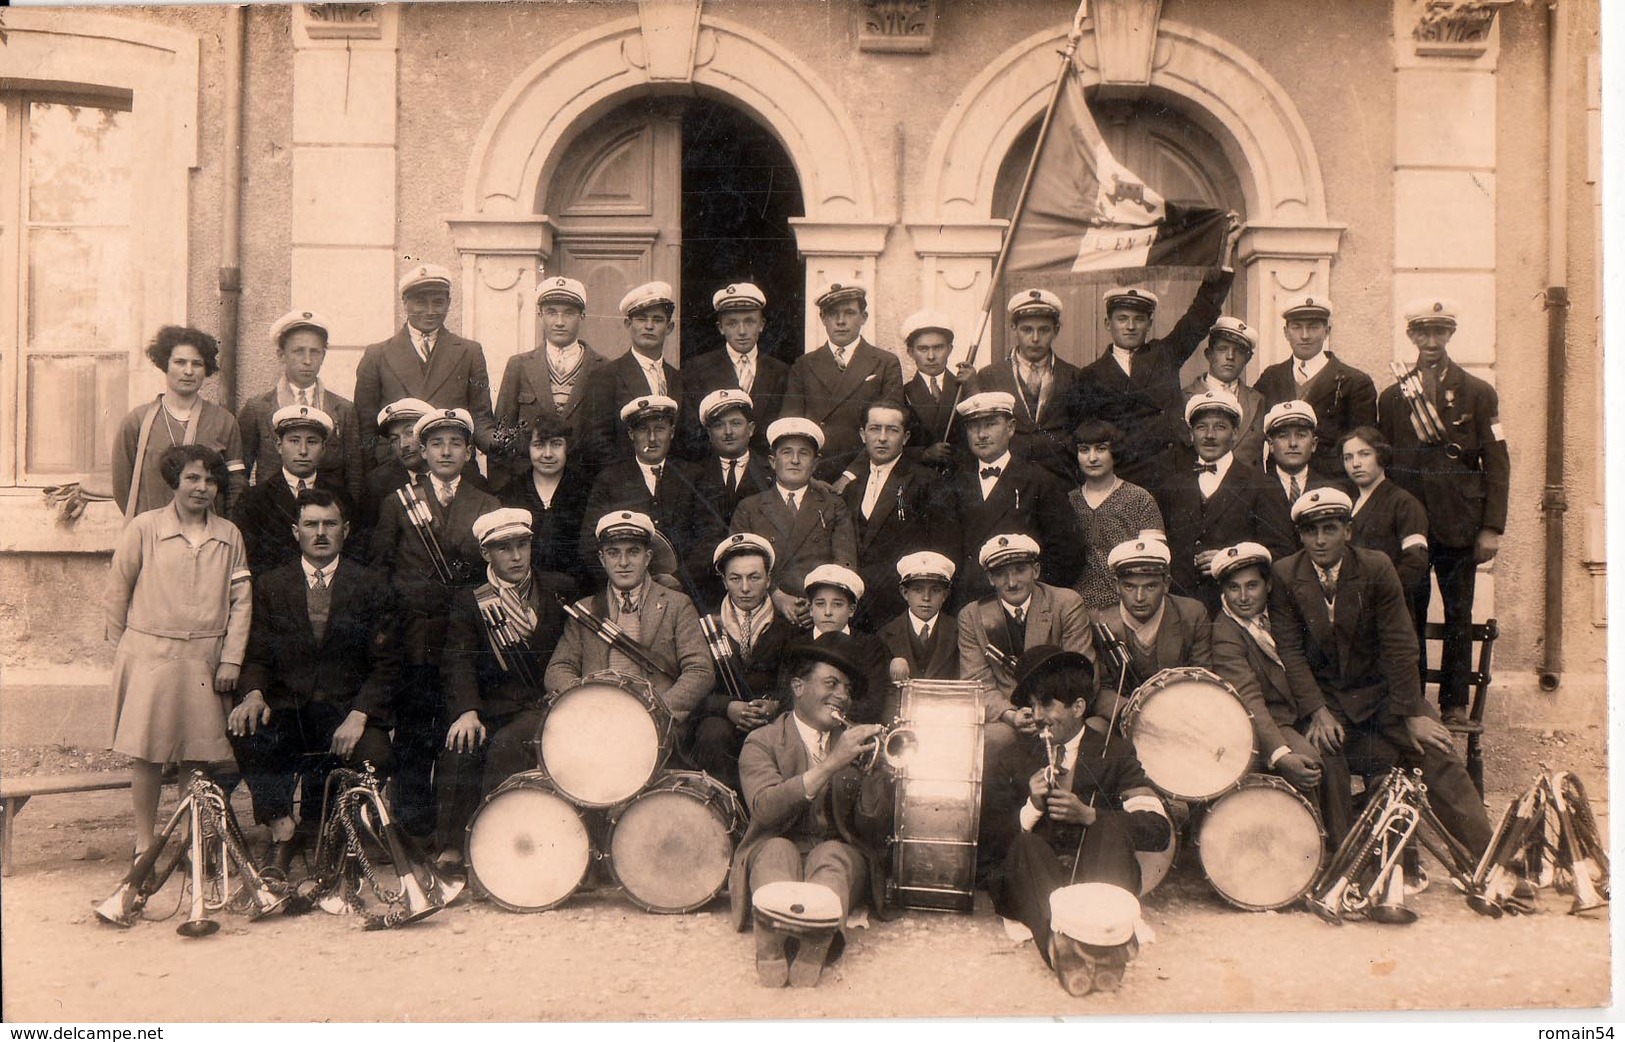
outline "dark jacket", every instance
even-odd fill
[[[588,580],[589,570],[581,552],[581,528],[586,515],[590,487],[588,478],[582,468],[567,464],[562,474],[550,508],[543,505],[528,470],[515,476],[497,497],[503,506],[526,509],[532,516],[532,568],[539,573],[551,573],[569,577],[576,588],[584,587]]]
[[[1180,472],[1169,481],[1163,508],[1171,560],[1171,573],[1174,592],[1201,600],[1211,612],[1219,606],[1219,587],[1204,568],[1199,575],[1194,558],[1198,552],[1221,549],[1247,540],[1263,543],[1277,559],[1293,552],[1299,543],[1284,504],[1285,496],[1265,483],[1275,481],[1235,458],[1213,495],[1203,501],[1196,471]]]
[[[514,662],[504,670],[493,648],[479,610],[478,599],[487,586],[456,590],[451,610],[446,647],[441,663],[441,681],[445,696],[448,722],[471,710],[477,712],[485,722],[542,704],[546,693],[540,685],[549,659],[563,632],[565,616],[555,592],[567,592],[540,575],[534,579],[529,603],[537,614],[537,625],[525,644],[525,665],[539,685],[531,688],[521,680],[521,666]]]
[[[741,501],[731,520],[730,532],[750,531],[767,538],[775,553],[773,585],[797,596],[802,595],[806,573],[819,564],[836,563],[854,569],[857,563],[856,538],[850,514],[842,497],[810,484],[802,490],[793,516],[775,486]]]
[[[418,398],[440,409],[461,408],[470,411],[474,424],[474,441],[481,452],[489,452],[495,422],[491,402],[491,388],[482,346],[442,328],[437,335],[435,346],[427,365],[419,358],[404,323],[390,339],[367,346],[358,365],[355,383],[355,405],[361,430],[363,459],[381,463],[388,459],[388,445],[380,439],[376,419],[383,406],[406,397]]]
[[[790,369],[780,415],[807,417],[820,425],[827,439],[822,453],[833,473],[837,474],[861,448],[859,433],[866,404],[879,399],[899,400],[902,388],[901,367],[896,356],[860,338],[853,346],[845,371],[839,368],[827,344],[798,358]]]
[[[1234,688],[1251,715],[1260,756],[1266,761],[1276,749],[1285,744],[1280,729],[1291,727],[1304,717],[1293,695],[1283,666],[1269,657],[1247,630],[1228,615],[1222,612],[1213,619],[1211,669]]]
[[[982,368],[976,375],[975,386],[966,393],[997,391],[1009,393],[1015,398],[1015,433],[1012,443],[1012,452],[1046,468],[1067,484],[1075,483],[1077,472],[1072,433],[1083,416],[1078,412],[1081,402],[1078,385],[1083,373],[1080,368],[1057,357],[1052,358],[1051,378],[1034,410],[1022,391],[1016,376],[1015,361],[1011,356]]]
[[[1147,655],[1129,635],[1120,608],[1114,607],[1090,612],[1091,622],[1105,627],[1127,650],[1134,675],[1125,683],[1118,672],[1105,664],[1108,659],[1096,648],[1096,690],[1103,694],[1109,692],[1115,696],[1121,686],[1124,698],[1163,669],[1185,666],[1209,668],[1212,652],[1212,624],[1205,608],[1199,601],[1169,593],[1164,600],[1164,611],[1154,645]],[[1111,702],[1103,703],[1108,714]]]
[[[1266,368],[1260,374],[1253,387],[1264,396],[1266,410],[1285,401],[1304,400],[1315,410],[1317,421],[1317,446],[1310,463],[1312,469],[1328,479],[1339,480],[1345,476],[1337,441],[1355,427],[1375,425],[1378,413],[1376,388],[1371,376],[1326,351],[1327,362],[1300,392],[1296,385],[1295,358],[1289,358]]]
[[[294,534],[296,493],[287,483],[279,469],[247,490],[238,500],[232,519],[241,532],[250,569],[257,577],[297,559],[300,551]],[[313,481],[314,487],[345,497],[345,492],[332,477],[319,471]],[[351,543],[346,545],[352,557],[365,557],[360,543]]]
[[[652,395],[645,373],[629,349],[625,354],[595,367],[586,380],[580,415],[579,437],[572,444],[573,452],[578,446],[581,460],[591,466],[601,466],[633,458],[633,451],[628,426],[620,417],[620,411],[629,402]],[[663,360],[662,367],[667,387],[667,396],[680,404],[671,447],[675,450],[693,442],[693,436],[684,425],[685,379],[680,371]]]
[[[956,474],[952,482],[951,531],[957,530],[958,548],[949,554],[958,563],[955,586],[956,604],[965,605],[987,594],[992,589],[977,557],[988,538],[998,534],[1023,533],[1037,539],[1043,552],[1042,577],[1045,583],[1057,586],[1073,586],[1082,570],[1083,557],[1075,516],[1067,497],[1069,489],[1051,472],[1012,453],[1010,465],[1003,470],[986,501],[981,497],[980,462],[973,460],[969,468]]]
[[[363,460],[360,428],[354,403],[324,388],[315,404],[334,421],[334,430],[328,437],[318,473],[328,477],[349,496],[351,503],[361,504],[366,474],[371,459]],[[277,389],[273,389],[248,400],[237,415],[243,443],[244,462],[251,482],[262,483],[281,471],[281,461],[271,419],[280,406],[277,400]]]
[[[710,456],[709,438],[699,420],[698,410],[703,399],[714,391],[739,387],[737,372],[731,359],[728,347],[710,351],[687,360],[682,368],[685,394],[682,404],[685,418],[682,427],[689,435],[689,443],[682,448],[689,459],[700,460]],[[750,394],[753,404],[752,415],[756,430],[752,445],[752,452],[767,452],[766,428],[781,415],[783,400],[789,379],[790,365],[770,356],[759,347],[756,353],[756,369]]]
[[[603,573],[597,558],[596,524],[605,514],[619,509],[646,513],[655,523],[657,530],[671,542],[685,574],[679,576],[687,581],[700,581],[712,573],[711,558],[715,547],[728,532],[715,511],[699,500],[693,466],[685,461],[667,458],[654,494],[650,493],[639,464],[633,458],[620,461],[599,469],[586,502],[578,536],[583,560],[595,584]]]
[[[870,517],[865,519],[860,511],[872,468],[866,453],[856,458],[846,470],[854,476],[842,494],[854,525],[859,573],[865,583],[865,595],[858,607],[863,619],[874,621],[889,619],[905,608],[895,566],[900,557],[919,550],[956,551],[958,542],[951,534],[951,508],[945,487],[935,469],[900,456],[880,490]]]
[[[906,610],[882,626],[877,635],[886,647],[891,657],[905,659],[911,679],[948,680],[959,679],[958,620],[955,614],[943,610],[933,622],[930,643],[922,647],[916,638]]]

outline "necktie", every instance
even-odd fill
[[[303,478],[297,481],[296,494],[301,493],[307,490],[308,484]]]
[[[1216,462],[1199,462],[1193,465],[1193,471],[1197,473],[1204,473],[1216,474],[1218,469]]]
[[[649,467],[652,480],[651,495],[660,483],[663,470],[663,464],[657,464]]]
[[[668,393],[667,385],[663,369],[663,364],[657,363],[648,367],[647,371],[650,377],[651,384],[654,388],[656,394],[664,396]]]
[[[929,383],[929,387],[931,396],[934,401],[939,401],[941,396],[940,376],[931,376]]]
[[[726,485],[730,493],[737,491],[737,467],[738,463],[737,459],[729,459],[727,462]]]
[[[1319,576],[1321,586],[1325,599],[1328,604],[1332,603],[1335,598],[1337,586],[1337,580],[1330,572],[1322,572]]]
[[[923,644],[929,644],[931,637],[932,628],[930,623],[926,623],[921,626],[920,633],[920,639]]]
[[[308,406],[310,403],[306,389],[302,388],[297,390],[298,404],[302,406]]]
[[[845,370],[847,363],[846,359],[845,348],[832,346],[832,352],[838,368],[843,371]]]
[[[741,389],[748,393],[752,390],[754,375],[754,369],[752,359],[747,355],[739,355],[738,359],[737,370],[738,381]]]
[[[812,762],[814,766],[822,763],[827,755],[828,733],[820,733],[818,740],[811,751]]]
[[[1292,503],[1295,503],[1302,494],[1302,489],[1296,476],[1289,476],[1289,497]]]
[[[431,353],[433,349],[433,341],[429,335],[425,334],[420,334],[420,346],[421,352],[426,363],[429,361]]]
[[[877,472],[872,469],[870,474],[864,496],[861,502],[861,511],[864,518],[868,519],[872,514],[878,498],[882,483]]]
[[[1002,473],[1002,467],[992,466],[980,469],[980,476],[983,480],[996,479],[1000,477]]]
[[[1024,605],[1015,609],[1015,618],[1018,625],[1023,627],[1025,624],[1025,617],[1027,609]]]
[[[448,508],[453,498],[453,492],[450,486],[446,484],[435,482],[434,489],[437,500],[442,508]]]
[[[631,615],[637,613],[637,606],[632,597],[632,594],[628,591],[621,591],[621,610],[622,614]]]
[[[1307,369],[1307,364],[1304,360],[1299,360],[1296,367],[1297,373],[1297,378],[1296,382],[1300,390],[1307,384],[1310,378]]]
[[[798,509],[796,501],[796,493],[791,492],[786,495],[786,502],[789,509],[792,514],[796,514]]]
[[[323,639],[329,616],[331,600],[331,593],[325,571],[317,571],[313,584],[307,588],[307,607],[313,634],[318,642]]]

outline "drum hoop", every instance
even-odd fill
[[[1222,795],[1227,796],[1246,788],[1257,788],[1288,793],[1309,813],[1318,837],[1316,860],[1308,881],[1297,893],[1277,903],[1259,904],[1244,901],[1225,892],[1212,880],[1201,857],[1202,838],[1212,810],[1220,797],[1216,797],[1204,810],[1202,820],[1193,830],[1192,843],[1197,849],[1197,857],[1209,886],[1220,898],[1233,906],[1244,910],[1258,912],[1276,910],[1293,905],[1309,893],[1320,876],[1328,857],[1325,845],[1326,833],[1318,810],[1313,801],[1284,779],[1274,775],[1251,772]]]
[[[674,749],[676,734],[675,722],[666,706],[645,679],[613,670],[600,670],[583,677],[566,689],[547,695],[547,710],[528,741],[538,765],[536,769],[546,775],[560,795],[577,807],[602,810],[628,803],[644,792],[654,779],[660,776]],[[609,803],[581,800],[566,792],[546,771],[542,750],[544,736],[553,711],[561,701],[578,690],[590,686],[605,686],[617,689],[641,701],[655,729],[656,757],[650,775],[632,796]],[[636,689],[627,686],[636,684]]]
[[[644,797],[662,793],[680,793],[690,796],[707,807],[718,806],[724,811],[730,834],[737,837],[743,834],[747,821],[741,800],[730,787],[705,771],[668,770],[657,771],[656,777],[635,795],[608,809],[606,818],[612,830],[631,807]]]
[[[1246,715],[1251,715],[1236,688],[1221,677],[1206,668],[1191,666],[1166,667],[1137,688],[1127,700],[1120,717],[1119,730],[1123,737],[1133,739],[1134,726],[1150,699],[1175,683],[1198,681],[1211,684],[1230,696]],[[1227,788],[1202,799],[1213,799],[1232,790]],[[1253,745],[1253,754],[1257,756],[1256,735]],[[1173,798],[1190,799],[1182,795]]]
[[[513,774],[484,797],[465,827],[463,853],[470,880],[493,903],[507,911],[524,914],[544,912],[561,906],[578,892],[589,874],[593,861],[606,856],[598,853],[594,844],[591,830],[574,801],[557,789],[544,770],[538,769]],[[518,905],[499,897],[480,879],[475,860],[471,855],[473,830],[485,808],[499,796],[522,788],[535,788],[557,797],[575,814],[580,822],[587,849],[587,856],[580,876],[557,901],[536,906]]]

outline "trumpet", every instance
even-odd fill
[[[1413,430],[1421,442],[1426,445],[1441,445],[1447,442],[1448,432],[1418,373],[1414,368],[1408,369],[1399,362],[1390,362],[1390,368],[1409,411],[1409,417]],[[1451,443],[1446,446],[1447,456],[1454,459],[1461,455],[1461,446]]]
[[[899,773],[906,768],[919,746],[918,734],[912,721],[899,720],[886,727],[878,734],[865,743],[864,750],[853,765],[866,774],[881,766],[893,774]],[[851,726],[845,715],[833,710],[831,714],[843,727]]]

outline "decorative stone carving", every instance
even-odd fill
[[[939,0],[862,0],[860,7],[862,22],[859,37],[859,47],[861,51],[899,53],[929,53],[932,47]]]
[[[1513,0],[1428,0],[1412,32],[1416,54],[1424,56],[1479,58],[1487,52],[1498,11]]]
[[[1151,82],[1157,46],[1162,0],[1097,0],[1091,5],[1088,25],[1092,23],[1095,41],[1093,67],[1098,68],[1101,86],[1122,85],[1145,86]],[[1085,41],[1078,51],[1087,67],[1088,45]]]
[[[305,30],[310,39],[381,39],[384,34],[378,4],[330,3],[304,4]]]

